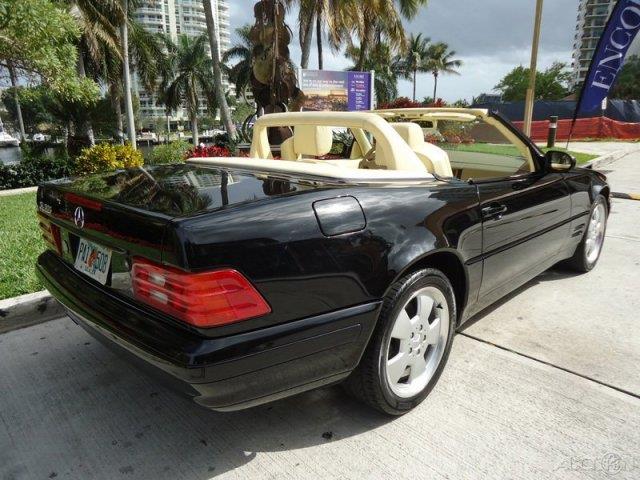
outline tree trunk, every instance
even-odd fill
[[[199,136],[198,127],[197,110],[196,113],[191,115],[192,137],[193,144],[196,148],[199,144]]]
[[[119,94],[117,90],[117,85],[113,84],[110,87],[110,94],[113,107],[115,111],[116,117],[116,134],[118,142],[120,145],[124,144],[124,133],[123,131],[124,127],[122,115],[121,99]]]
[[[369,41],[371,33],[370,29],[371,28],[367,27],[363,36],[360,43],[360,48],[358,60],[356,67],[356,70],[361,71],[364,69],[364,63],[369,47]]]
[[[417,101],[416,100],[416,83],[417,69],[414,68],[413,71],[413,102]]]
[[[322,29],[322,22],[321,15],[316,14],[316,35],[318,55],[318,66],[319,70],[323,70],[323,52]]]
[[[314,18],[313,17],[309,19],[305,29],[300,30],[300,45],[302,46],[301,67],[303,69],[307,69],[308,67],[310,57],[313,34]]]
[[[123,146],[124,143],[124,124],[122,114],[122,109],[120,99],[118,96],[116,99],[115,107],[117,119],[117,131],[118,143]]]
[[[90,146],[95,145],[95,141],[94,132],[91,124],[89,120],[81,122],[83,124],[78,126],[81,132],[87,139]],[[81,51],[78,52],[77,68],[78,76],[81,78],[85,78],[86,74],[83,55]],[[76,131],[76,136],[78,133]]]
[[[434,82],[433,99],[434,103],[437,103],[437,89],[438,77],[439,73],[438,71],[434,71],[433,74],[434,78]]]
[[[223,87],[222,73],[220,63],[220,52],[218,40],[218,25],[214,20],[211,0],[202,0],[206,18],[207,30],[211,51],[213,67],[215,94],[219,109],[222,122],[231,140],[236,140],[236,130],[230,112]]]
[[[128,34],[127,16],[128,8],[128,0],[123,0],[123,8],[125,13],[125,17],[120,26],[121,41],[123,68],[123,78],[125,98],[125,107],[127,119],[127,127],[128,141],[135,150],[137,147],[135,127],[135,122],[132,98],[131,89],[131,79],[129,61]]]
[[[14,98],[16,106],[16,113],[19,127],[20,139],[21,141],[25,141],[26,137],[23,119],[19,98],[16,72],[14,67],[12,63],[8,63],[8,67],[12,86],[14,91]]]

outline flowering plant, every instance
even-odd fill
[[[232,155],[231,151],[227,147],[213,146],[197,146],[187,151],[185,155],[185,159],[192,158],[217,157],[231,157]]]

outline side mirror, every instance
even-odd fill
[[[549,150],[545,155],[546,162],[550,170],[556,172],[566,172],[572,170],[576,165],[576,161],[575,157],[564,151],[556,150]]]

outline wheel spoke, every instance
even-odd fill
[[[425,358],[423,353],[423,355],[413,356],[410,365],[410,369],[409,380],[410,382],[425,372],[426,368],[426,362]]]
[[[440,336],[441,324],[441,319],[438,317],[436,317],[431,324],[429,324],[426,330],[426,342],[431,345],[435,345],[438,341]]]
[[[398,316],[396,320],[391,333],[391,337],[403,340],[408,339],[410,336],[412,329],[411,319],[405,310],[403,309]]]
[[[426,295],[421,295],[417,297],[418,306],[417,310],[417,314],[422,322],[428,322],[430,316],[433,309],[434,301],[430,296]]]
[[[397,383],[404,374],[408,365],[410,356],[406,352],[401,352],[391,359],[387,361],[387,372],[390,382]]]
[[[392,324],[382,359],[386,380],[393,393],[402,398],[411,398],[423,390],[434,374],[445,353],[449,326],[449,307],[446,295],[439,287],[429,285],[415,292],[406,300],[402,309],[396,310],[397,314]]]

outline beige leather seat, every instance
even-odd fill
[[[432,144],[426,142],[421,128],[418,124],[409,122],[404,122],[400,123],[392,123],[390,124],[416,154],[430,173],[434,173],[443,177],[452,177],[453,173],[447,153],[440,148]]]
[[[331,150],[333,142],[333,132],[331,127],[307,125],[295,125],[293,136],[286,140],[281,145],[281,159],[294,161],[303,159],[304,156],[316,157],[328,154]]]

